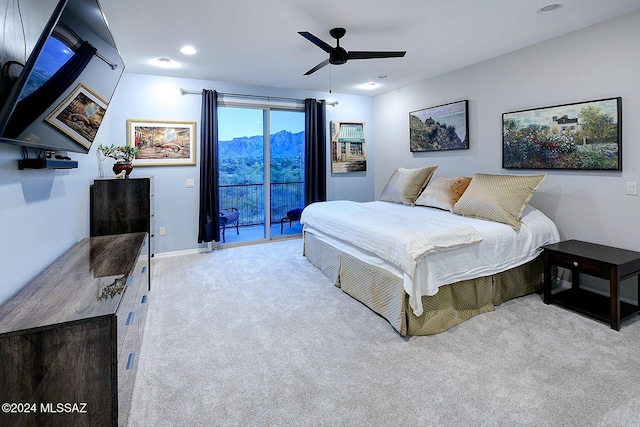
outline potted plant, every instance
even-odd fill
[[[125,171],[125,177],[128,177],[133,168],[132,162],[138,153],[137,147],[131,146],[116,146],[112,144],[111,146],[99,145],[98,150],[103,156],[115,159],[115,162],[113,166],[113,170],[116,175],[118,175],[123,171]]]

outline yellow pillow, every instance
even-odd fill
[[[496,175],[476,173],[469,185],[454,207],[453,212],[466,216],[486,219],[507,224],[516,229],[520,229],[520,221],[525,207],[545,177],[545,174],[525,176],[513,175]]]
[[[471,177],[437,177],[425,189],[418,197],[415,201],[416,205],[432,207],[452,211],[455,204],[463,194],[467,187],[471,181]]]
[[[399,168],[393,173],[380,196],[380,200],[405,204],[413,204],[414,200],[422,191],[428,183],[437,166],[432,166],[428,167],[412,169]]]

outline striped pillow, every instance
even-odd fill
[[[455,205],[453,212],[464,216],[480,218],[507,224],[516,229],[520,229],[520,220],[527,204],[547,174],[526,176],[510,175],[495,175],[478,173],[474,175],[473,179],[461,197]]]

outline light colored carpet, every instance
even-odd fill
[[[129,422],[131,426],[502,426],[640,426],[640,322],[637,317],[624,323],[619,333],[607,325],[552,305],[546,306],[536,294],[506,302],[494,312],[478,316],[440,335],[403,338],[383,319],[334,286],[302,256],[302,240],[297,240],[225,249],[216,252],[155,259],[150,304]]]

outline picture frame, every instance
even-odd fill
[[[172,121],[127,119],[127,145],[136,147],[139,152],[133,162],[133,166],[169,166],[196,165],[196,121]]]
[[[362,172],[367,170],[366,153],[365,122],[338,121],[334,120],[330,122],[332,153],[332,173]]]
[[[88,150],[91,146],[105,114],[108,104],[102,97],[88,87],[83,83],[79,83],[73,90],[45,119],[46,122],[61,132],[67,135],[77,143]]]
[[[622,102],[621,97],[610,98],[502,113],[502,167],[506,169],[541,169],[622,171]]]
[[[410,152],[422,152],[465,149],[469,149],[468,99],[454,102],[414,111],[409,113]]]

